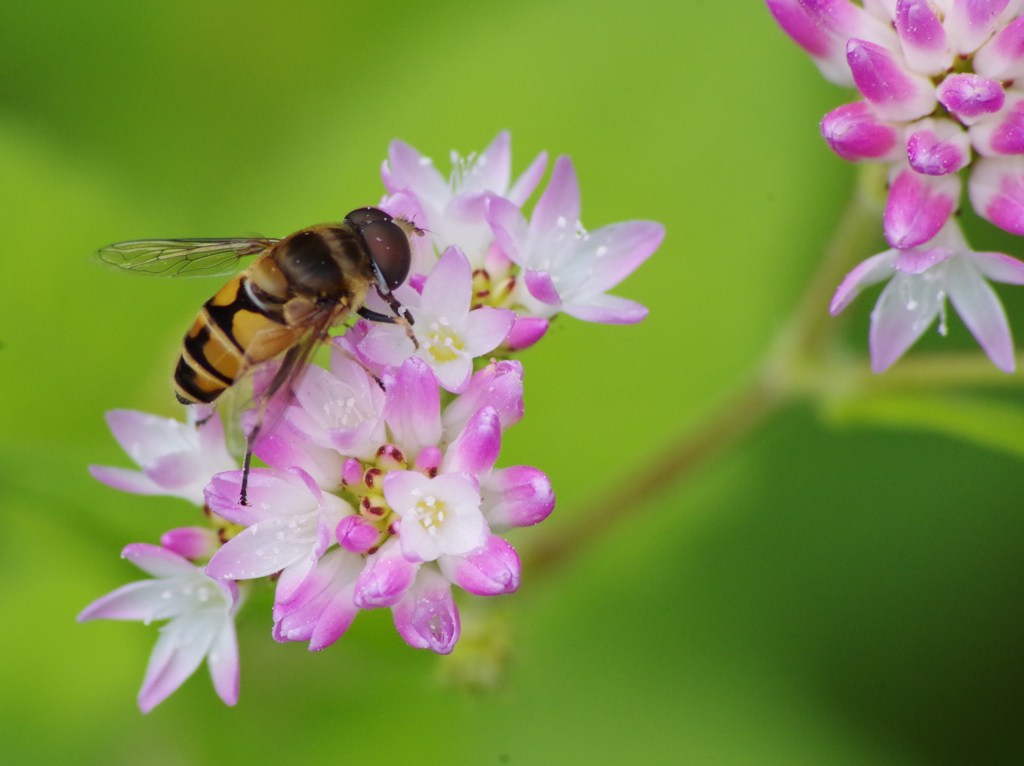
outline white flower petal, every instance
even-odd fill
[[[947,284],[949,297],[951,302],[980,345],[995,365],[1009,374],[1015,370],[1014,348],[1005,312],[996,293],[968,261],[966,257],[960,257],[949,263]]]
[[[869,339],[873,371],[879,373],[890,367],[925,331],[938,315],[941,299],[933,281],[922,275],[908,275],[899,273],[889,283],[883,291],[872,313]]]

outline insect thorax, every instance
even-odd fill
[[[273,257],[288,283],[293,293],[321,299],[338,300],[354,294],[361,294],[373,279],[372,265],[367,249],[360,236],[349,226],[342,224],[316,226],[302,230],[283,240],[276,246]]]

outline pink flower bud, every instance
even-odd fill
[[[884,227],[886,238],[894,248],[907,249],[918,246],[935,236],[952,214],[959,195],[959,180],[955,175],[937,176],[924,176],[908,168],[899,172],[891,185],[884,216]]]
[[[336,527],[335,534],[338,543],[345,549],[354,553],[367,553],[375,546],[381,534],[379,529],[358,515],[353,514],[343,517]]]
[[[1001,82],[973,74],[956,74],[946,77],[937,89],[937,99],[944,106],[965,125],[970,125],[986,115],[996,113],[1003,107],[1005,96]]]
[[[1014,234],[1024,235],[1024,157],[1016,156],[997,159],[983,158],[975,163],[968,185],[969,195],[974,209],[985,218],[1001,228]]]
[[[495,463],[501,448],[501,424],[496,410],[492,407],[487,406],[475,412],[455,441],[448,447],[443,466],[445,471],[459,471],[474,475],[489,472]]]
[[[917,173],[934,176],[944,175],[956,172],[970,161],[970,140],[966,132],[958,125],[949,120],[923,120],[918,123],[914,132],[909,135],[906,145],[907,157],[910,165]]]
[[[973,52],[988,39],[995,29],[1000,15],[1008,4],[1008,0],[952,0],[952,6],[946,14],[945,25],[950,34],[951,41],[957,53],[968,54]]]
[[[846,0],[767,0],[767,4],[776,21],[789,36],[812,56],[825,77],[834,82],[845,85],[851,84],[849,70],[846,65],[844,46],[847,40],[856,37],[884,44],[895,43],[892,30],[875,19],[862,8]]]
[[[980,155],[991,157],[1024,153],[1024,99],[1017,98],[1006,104],[1001,112],[972,126],[970,133],[972,142]]]
[[[411,647],[429,649],[439,654],[448,654],[453,650],[460,634],[460,621],[458,611],[452,597],[449,583],[434,570],[425,568],[421,571],[416,583],[393,609],[394,625],[401,636]]]
[[[353,458],[349,458],[344,461],[342,472],[342,479],[345,486],[357,486],[362,484],[364,470],[362,464],[357,460]]]
[[[219,542],[216,534],[212,529],[200,527],[183,527],[170,530],[162,535],[160,542],[163,547],[183,557],[194,561],[212,556],[219,546]]]
[[[878,120],[868,103],[863,100],[840,107],[825,115],[821,123],[822,134],[832,150],[842,158],[849,161],[874,160],[895,160],[899,158],[898,131],[893,127]]]
[[[511,593],[518,589],[520,581],[520,560],[514,548],[506,540],[492,534],[488,539],[483,548],[461,557],[442,557],[439,561],[443,575],[465,590],[476,595],[487,596]]]
[[[412,585],[416,577],[418,564],[409,562],[402,556],[397,540],[391,540],[376,553],[370,556],[356,582],[354,601],[357,607],[364,609],[389,606],[393,606]]]
[[[443,457],[441,450],[435,446],[427,446],[417,456],[415,462],[415,470],[431,477],[435,475],[440,467]]]
[[[546,333],[549,327],[549,320],[541,317],[519,316],[516,320],[511,331],[506,339],[505,344],[509,349],[514,351],[526,349],[538,342]]]
[[[484,480],[481,487],[484,513],[491,527],[498,529],[534,525],[544,520],[554,509],[555,497],[549,478],[538,469],[528,466],[515,466],[496,471]]]
[[[523,415],[523,367],[519,361],[501,361],[491,363],[474,374],[466,390],[447,406],[442,415],[442,422],[447,434],[459,433],[464,430],[470,418],[479,410],[486,406],[492,407],[497,411],[502,429],[508,428],[521,420]]]
[[[952,62],[952,55],[942,23],[936,12],[926,0],[897,0],[894,23],[902,45],[903,52],[909,66],[917,72],[934,75],[946,71]]]
[[[865,98],[872,103],[880,119],[902,121],[918,119],[933,111],[935,104],[934,86],[928,78],[908,71],[892,52],[879,45],[861,39],[851,39],[847,44],[847,59],[857,87]]]
[[[1024,15],[1015,19],[1001,30],[978,50],[973,59],[974,68],[977,73],[998,80],[1012,80],[1024,75]]]

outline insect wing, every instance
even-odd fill
[[[176,277],[211,276],[226,276],[234,273],[241,258],[261,254],[279,240],[266,238],[232,238],[228,239],[182,239],[126,241],[109,245],[98,251],[98,259],[111,267],[137,274]]]

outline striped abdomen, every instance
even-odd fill
[[[253,298],[255,288],[248,270],[233,278],[203,306],[185,337],[174,377],[177,398],[184,404],[211,403],[254,365],[274,357],[294,345],[304,332],[303,326],[289,326],[284,317],[283,300],[259,290],[260,303]],[[264,264],[253,264],[257,269]]]

